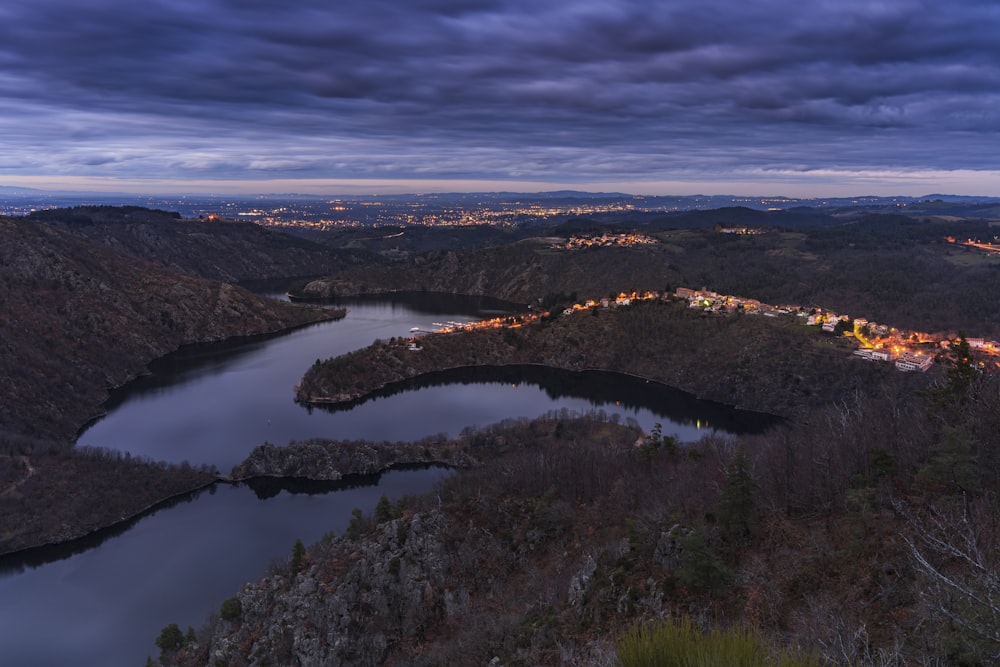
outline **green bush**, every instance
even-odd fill
[[[176,623],[171,623],[164,627],[155,642],[157,646],[161,650],[161,654],[164,655],[177,651],[184,645],[184,634]]]
[[[736,667],[819,667],[822,663],[817,655],[784,650],[773,650],[758,630],[737,628],[725,630],[717,629],[704,633],[695,627],[689,617],[672,619],[655,626],[638,626],[622,635],[617,646],[618,664],[622,667]]]
[[[241,617],[242,613],[242,607],[239,599],[235,597],[232,597],[225,600],[220,607],[220,617],[224,620],[230,622],[238,621]]]

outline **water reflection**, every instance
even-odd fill
[[[80,444],[107,447],[158,460],[213,464],[226,471],[264,440],[279,443],[315,437],[382,441],[413,440],[443,432],[455,436],[467,426],[484,426],[512,417],[532,417],[555,411],[589,412],[597,408],[649,427],[664,422],[664,432],[688,440],[698,437],[702,425],[734,431],[755,430],[757,415],[724,409],[660,385],[613,374],[556,372],[534,368],[477,369],[464,376],[444,374],[425,378],[342,411],[307,410],[294,402],[293,386],[312,362],[369,345],[374,339],[408,335],[412,327],[433,328],[433,322],[489,315],[496,305],[480,299],[462,302],[435,294],[409,298],[349,301],[346,319],[309,327],[279,338],[184,351],[155,365],[155,372],[117,393],[107,414],[79,437]],[[166,623],[198,626],[246,581],[257,579],[274,559],[287,557],[296,538],[310,544],[328,531],[343,532],[355,507],[371,511],[383,493],[391,499],[430,490],[447,472],[439,468],[388,471],[381,475],[332,483],[262,480],[240,485],[221,485],[176,499],[136,519],[83,540],[8,557],[0,565],[0,665],[53,664],[137,665],[156,650],[152,642]]]
[[[144,664],[147,655],[156,655],[155,638],[167,623],[199,627],[216,608],[246,582],[260,578],[270,563],[288,558],[296,538],[311,544],[330,531],[340,534],[346,531],[353,507],[370,512],[384,493],[393,502],[405,495],[428,492],[448,471],[439,469],[393,470],[374,478],[344,483],[335,493],[298,493],[283,489],[263,500],[247,485],[220,485],[130,522],[126,530],[110,532],[61,547],[48,547],[25,554],[18,563],[8,557],[0,574],[0,665],[91,665],[133,667]]]
[[[115,449],[157,460],[213,465],[226,472],[264,441],[280,444],[309,438],[409,441],[440,434],[455,436],[468,426],[486,426],[507,418],[534,418],[554,410],[586,412],[596,409],[634,420],[646,431],[661,422],[665,434],[687,441],[699,438],[706,429],[739,432],[759,430],[767,418],[698,400],[684,392],[624,375],[592,371],[577,373],[527,366],[502,369],[471,369],[433,374],[397,386],[339,410],[310,410],[294,402],[294,385],[313,362],[366,346],[375,339],[409,335],[411,326],[432,327],[435,319],[468,319],[484,313],[462,309],[485,306],[480,298],[452,304],[451,314],[442,314],[448,301],[440,295],[420,295],[420,311],[404,300],[349,302],[347,318],[305,328],[282,337],[238,346],[221,346],[216,356],[201,348],[175,355],[157,365],[157,373],[119,391],[113,408],[80,436],[78,443]]]
[[[412,409],[399,406],[399,415],[373,414],[365,409],[346,418],[310,414],[294,402],[294,386],[313,362],[370,345],[374,339],[408,335],[411,327],[432,328],[434,319],[475,319],[481,306],[497,307],[497,303],[467,298],[450,300],[438,295],[420,295],[413,307],[406,299],[345,301],[349,314],[342,320],[314,325],[271,340],[186,349],[155,364],[154,373],[116,391],[105,416],[86,428],[77,443],[125,451],[156,460],[214,465],[225,472],[245,457],[253,447],[266,441],[280,443],[317,437],[336,439],[410,440],[442,430],[430,421],[450,419],[440,412],[400,417]],[[446,414],[448,398],[439,396]]]
[[[76,539],[56,544],[36,547],[0,556],[0,578],[6,575],[19,573],[51,563],[70,558],[94,549],[134,528],[140,521],[158,512],[168,510],[184,504],[191,503],[204,493],[214,494],[217,486],[213,484],[206,488],[179,495],[159,503],[147,510],[127,520]]]
[[[314,407],[331,412],[351,411],[369,402],[433,388],[495,384],[515,388],[537,387],[555,405],[566,399],[584,399],[595,409],[621,410],[636,416],[660,418],[675,426],[692,427],[696,430],[714,430],[737,434],[762,432],[780,420],[772,415],[735,408],[711,401],[700,399],[689,393],[663,384],[625,374],[596,370],[572,371],[533,365],[509,365],[505,366],[473,366],[438,371],[397,382],[357,400],[338,404],[318,404]]]

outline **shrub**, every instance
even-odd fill
[[[236,622],[241,618],[242,612],[242,607],[239,599],[235,597],[232,597],[225,600],[220,607],[220,617],[224,620],[230,622]]]
[[[624,667],[713,667],[721,665],[729,667],[819,667],[821,663],[818,655],[801,653],[788,650],[773,650],[757,629],[732,628],[727,630],[717,629],[704,633],[695,627],[689,617],[671,619],[655,626],[637,626],[623,635],[617,645],[618,664]]]
[[[180,649],[184,644],[184,634],[176,623],[171,623],[164,627],[155,642],[158,648],[160,648],[162,654],[167,654],[172,653]]]

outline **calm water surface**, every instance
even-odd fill
[[[434,329],[434,322],[467,321],[476,317],[478,302],[456,300],[453,304],[442,303],[434,310],[400,302],[347,302],[348,314],[344,320],[316,325],[276,339],[240,346],[223,353],[176,355],[158,366],[163,373],[130,385],[123,401],[81,435],[79,444],[119,449],[158,460],[213,464],[226,473],[255,446],[265,441],[279,444],[315,437],[338,439],[413,440],[440,433],[456,435],[467,426],[485,426],[509,417],[534,417],[562,408],[582,412],[598,408],[635,420],[646,429],[661,421],[665,431],[690,441],[700,436],[697,419],[690,424],[665,419],[662,410],[617,405],[613,397],[593,401],[585,394],[552,396],[536,383],[487,382],[430,386],[368,401],[346,412],[309,409],[294,402],[294,386],[313,362],[366,346],[376,339],[410,335],[410,328]]]
[[[235,594],[245,582],[259,578],[273,560],[287,559],[296,538],[311,544],[328,531],[343,533],[355,506],[371,511],[383,493],[393,499],[411,493],[423,493],[445,474],[442,469],[390,471],[368,485],[313,495],[284,492],[262,501],[248,486],[218,486],[195,495],[189,500],[142,518],[123,533],[73,556],[35,566],[12,559],[0,559],[0,666],[144,666],[146,657],[158,655],[154,641],[163,626],[171,622],[198,628],[225,599]]]
[[[310,410],[293,403],[293,388],[310,363],[371,344],[374,339],[410,335],[410,328],[433,329],[435,322],[463,321],[491,315],[478,300],[424,300],[347,302],[348,317],[265,341],[176,355],[155,365],[156,372],[116,394],[106,416],[82,433],[78,443],[122,450],[160,460],[215,464],[225,473],[261,441],[280,443],[312,437],[409,440],[440,433],[454,435],[469,425],[487,425],[509,417],[533,417],[561,408],[582,412],[599,408],[650,429],[655,422],[686,440],[697,438],[702,417],[669,421],[670,403],[685,413],[702,409],[665,394],[654,409],[615,396],[647,393],[640,387],[613,389],[607,378],[583,378],[561,375],[550,381],[450,381],[377,398],[344,411]],[[197,627],[246,581],[259,578],[273,560],[287,557],[296,538],[309,543],[329,531],[343,532],[355,506],[371,512],[382,493],[392,498],[428,491],[446,472],[432,468],[387,473],[362,485],[319,493],[268,492],[257,495],[249,486],[220,486],[158,511],[116,531],[60,549],[50,549],[0,561],[0,665],[140,665],[157,650],[153,642],[162,627],[171,622]]]

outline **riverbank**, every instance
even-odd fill
[[[596,309],[589,312],[544,317],[525,326],[484,329],[379,341],[363,349],[312,365],[296,388],[296,400],[307,404],[330,405],[351,403],[428,374],[467,367],[537,365],[571,371],[594,369],[626,373],[677,388],[699,397],[727,405],[791,418],[813,406],[823,405],[849,391],[862,391],[887,379],[887,370],[851,357],[851,349],[836,337],[818,337],[793,322],[739,315],[720,317],[694,312],[678,303],[646,302],[619,308]]]
[[[317,319],[310,319],[277,329],[251,334],[231,336],[220,340],[206,340],[181,345],[148,362],[143,370],[120,383],[107,389],[107,398],[100,405],[99,410],[89,418],[77,429],[73,438],[75,442],[90,427],[105,416],[110,408],[117,404],[119,396],[126,395],[132,385],[145,379],[165,368],[175,367],[179,361],[189,363],[203,356],[216,355],[254,343],[272,340],[300,330],[330,321],[337,321],[347,316],[348,310],[344,308],[316,307],[308,310],[317,314]]]
[[[45,440],[16,435],[6,435],[0,440],[18,473],[5,482],[0,501],[0,555],[75,541],[106,529],[125,524],[177,498],[206,487],[217,479],[216,470],[204,466],[196,467],[184,463],[168,464],[99,448],[74,447],[71,441],[56,439]],[[145,361],[142,371],[130,376],[124,386],[152,372],[173,355],[196,355],[275,337],[325,321],[343,318],[347,313],[344,309],[306,308],[285,305],[285,309],[296,311],[290,325],[227,338],[214,342],[202,340],[177,347],[167,356]],[[99,412],[93,413],[76,430],[77,436],[108,407],[104,402]],[[97,403],[96,397],[74,396],[79,404]]]
[[[455,469],[468,469],[481,465],[487,452],[483,447],[488,429],[453,438],[429,437],[412,442],[339,441],[316,439],[279,446],[268,443],[258,445],[228,476],[209,470],[135,460],[116,452],[86,450],[39,461],[30,478],[41,477],[38,488],[21,489],[29,480],[22,480],[16,487],[20,496],[30,498],[48,489],[54,491],[66,485],[69,477],[86,474],[98,497],[109,500],[99,489],[107,489],[112,482],[102,478],[107,474],[113,479],[127,480],[117,491],[118,502],[95,503],[87,517],[52,517],[56,525],[49,531],[32,526],[30,519],[19,512],[17,504],[5,502],[13,493],[0,495],[0,510],[5,518],[22,518],[8,523],[22,526],[23,532],[11,534],[10,529],[0,537],[0,568],[43,562],[57,555],[63,557],[85,550],[112,536],[122,533],[144,516],[187,499],[218,484],[248,484],[252,487],[263,480],[286,480],[291,483],[348,481],[352,478],[378,475],[393,469],[415,466],[437,465]],[[493,439],[489,456],[494,456],[502,442]],[[63,509],[72,509],[72,505],[62,504]]]
[[[215,471],[183,464],[177,465],[141,460],[119,452],[86,448],[39,453],[28,458],[34,473],[10,492],[0,496],[0,557],[27,550],[68,543],[116,526],[127,524],[175,499],[208,487],[218,479]]]
[[[27,532],[40,537],[33,539],[6,534],[0,539],[0,571],[38,566],[51,561],[63,559],[97,546],[106,540],[124,533],[146,516],[193,499],[197,494],[212,490],[218,485],[249,485],[255,492],[276,482],[296,487],[313,482],[350,482],[355,479],[377,476],[394,469],[404,469],[416,466],[441,466],[449,468],[471,468],[481,463],[454,442],[388,443],[342,443],[331,441],[313,441],[308,443],[291,443],[286,447],[262,444],[230,475],[198,471],[196,480],[190,487],[179,484],[165,495],[142,499],[132,495],[134,501],[147,503],[131,509],[106,508],[106,518],[89,523],[69,520],[60,523],[56,533]],[[353,465],[337,451],[356,452],[360,449],[381,453]],[[18,510],[6,507],[0,495],[0,509],[5,517],[15,516]],[[341,462],[335,473],[321,461],[329,461],[331,457]],[[325,450],[325,456],[316,456],[317,449]],[[403,449],[397,454],[392,450],[397,445]],[[140,473],[147,464],[138,463]],[[172,477],[169,467],[165,472],[166,477]],[[49,467],[42,464],[42,474]]]

